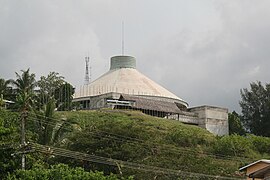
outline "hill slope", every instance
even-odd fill
[[[269,138],[262,138],[253,136],[243,137],[235,135],[231,136],[217,137],[210,133],[206,130],[195,126],[187,125],[177,121],[153,117],[145,115],[139,112],[129,111],[102,110],[101,111],[62,112],[57,114],[58,117],[65,117],[78,123],[76,132],[73,132],[66,142],[60,145],[68,149],[109,158],[153,166],[184,171],[180,177],[186,179],[190,174],[185,172],[201,173],[210,175],[233,176],[239,177],[238,168],[245,164],[262,157],[269,157],[269,152],[270,142]],[[100,164],[66,160],[63,162],[74,164],[81,165],[85,168],[102,170],[106,173],[119,173],[125,176],[134,175],[136,179],[175,179],[180,176],[167,175],[157,172],[145,172],[142,170],[133,170],[121,165],[117,166],[110,166]],[[259,148],[255,144],[264,141],[263,147]],[[194,179],[202,178],[203,176],[193,174]]]

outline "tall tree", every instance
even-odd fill
[[[16,88],[18,93],[16,99],[16,103],[20,112],[21,126],[21,143],[24,147],[26,141],[25,138],[25,123],[31,109],[32,109],[34,102],[33,104],[34,94],[34,88],[36,87],[35,74],[31,73],[30,74],[30,69],[25,70],[27,71],[22,70],[22,74],[21,75],[16,72],[16,75],[17,79],[12,81]],[[25,169],[25,155],[23,152],[22,157],[22,169]]]
[[[229,128],[229,134],[234,134],[243,135],[245,134],[245,130],[241,122],[239,114],[234,111],[233,112],[228,114]]]
[[[70,84],[66,82],[64,84],[60,86],[61,87],[57,89],[56,92],[55,96],[57,101],[57,109],[61,111],[66,111],[71,110],[72,106],[72,101],[74,92],[74,87]]]
[[[39,94],[38,98],[39,108],[40,108],[48,103],[52,99],[56,99],[55,96],[55,91],[61,87],[64,83],[64,77],[59,75],[59,73],[55,72],[51,72],[46,76],[41,76],[40,80],[37,83],[37,84],[39,88]]]
[[[69,119],[62,117],[60,119],[54,116],[55,108],[55,100],[51,99],[44,107],[44,108],[37,112],[36,113],[35,117],[32,116],[37,124],[37,128],[35,128],[39,131],[37,133],[39,136],[38,140],[40,144],[48,145],[53,145],[61,143],[66,137],[66,135],[75,130],[79,127],[77,122],[73,119]]]
[[[0,96],[2,96],[2,98],[8,100],[15,101],[16,97],[16,95],[13,90],[11,86],[11,84],[12,80],[7,80],[0,78]]]
[[[266,84],[265,87],[259,81],[257,82],[252,82],[250,85],[250,91],[246,88],[242,89],[241,92],[241,98],[240,105],[242,109],[242,113],[243,117],[241,119],[245,127],[252,133],[256,135],[266,136],[270,137],[270,84]]]
[[[23,113],[21,114],[27,115],[27,112],[32,108],[33,104],[33,100],[35,95],[34,92],[34,88],[36,87],[35,74],[31,73],[30,74],[30,69],[25,70],[27,71],[21,70],[22,74],[21,75],[16,72],[16,80],[11,81],[14,85],[17,91],[16,102],[18,106],[19,111]]]
[[[7,80],[7,81],[4,79],[0,78],[0,94],[3,95],[4,99],[6,94],[7,96],[9,89],[9,87],[8,87],[10,83],[10,80]]]

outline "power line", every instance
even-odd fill
[[[147,171],[159,173],[166,174],[181,176],[186,175],[184,176],[199,177],[203,177],[219,179],[225,179],[238,180],[241,178],[223,176],[219,176],[211,175],[200,173],[188,172],[180,170],[170,169],[147,165],[139,163],[129,162],[115,159],[102,157],[101,156],[91,155],[88,154],[75,151],[65,150],[67,149],[58,148],[51,146],[45,146],[38,144],[31,144],[34,148],[36,151],[41,152],[48,154],[58,155],[60,156],[77,159],[92,162],[109,165],[116,166],[120,163],[121,167],[125,167],[137,170],[143,171]]]
[[[93,132],[87,132],[98,138],[102,137],[106,139],[112,139],[116,141],[127,142],[133,144],[141,144],[148,147],[152,147],[149,145],[153,145],[161,148],[166,151],[170,152],[170,150],[171,150],[179,154],[180,152],[184,152],[191,153],[201,154],[215,158],[219,159],[230,160],[239,160],[244,159],[251,160],[251,158],[238,156],[230,156],[220,155],[208,153],[199,152],[194,150],[172,146],[171,145],[161,144],[149,142],[144,141],[140,139],[123,136],[105,132],[105,131],[96,130]],[[52,122],[48,122],[44,120],[38,120],[34,118],[34,119],[31,120],[37,121],[41,121],[50,125],[54,126],[56,125]],[[60,123],[61,122],[62,124],[64,120],[60,120],[53,118],[48,118],[50,119]],[[69,131],[73,129],[71,129],[67,127],[62,128]],[[66,122],[64,122],[70,125],[74,125],[72,123]],[[110,136],[106,136],[101,133],[103,133],[108,135]],[[45,119],[45,115],[40,117],[44,117]],[[96,134],[99,133],[98,135]]]

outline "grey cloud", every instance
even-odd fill
[[[6,78],[14,78],[14,72],[30,67],[38,76],[45,75],[50,71],[56,71],[65,76],[67,80],[78,87],[83,83],[84,71],[84,57],[88,51],[90,52],[93,80],[109,69],[109,57],[121,53],[121,21],[125,19],[125,45],[126,53],[137,57],[138,69],[148,76],[190,103],[191,106],[207,104],[227,107],[231,110],[240,110],[238,105],[240,88],[248,87],[250,82],[258,80],[265,82],[269,82],[270,53],[269,49],[270,37],[269,33],[270,25],[270,13],[267,8],[270,4],[267,0],[254,1],[250,0],[245,1],[237,0],[229,1],[225,0],[217,1],[210,0],[202,1],[180,1],[174,0],[167,2],[159,0],[140,1],[136,0],[114,0],[72,1],[68,0],[52,1],[36,1],[32,0],[24,1],[15,1],[1,0],[0,5],[0,22],[1,26],[0,33],[0,76]]]

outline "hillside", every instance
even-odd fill
[[[237,135],[221,137],[216,137],[204,129],[195,126],[183,124],[177,121],[152,117],[139,112],[131,111],[102,110],[101,111],[62,112],[57,114],[58,117],[65,117],[69,120],[77,122],[77,129],[67,141],[63,141],[62,146],[71,150],[83,152],[90,154],[141,164],[183,171],[180,177],[186,179],[187,177],[197,179],[207,179],[212,178],[193,174],[185,173],[188,172],[199,173],[212,175],[229,176],[239,177],[238,169],[245,164],[262,157],[269,157],[269,153],[270,142],[269,138],[264,138],[252,136],[242,137]],[[143,179],[147,176],[150,180],[154,178],[161,179],[174,179],[180,176],[170,175],[166,175],[156,172],[145,172],[142,170],[133,170],[121,165],[121,168],[117,167],[84,162],[83,165],[86,168],[102,170],[108,173],[120,173],[125,176],[134,175],[136,179]],[[259,143],[261,147],[257,147]],[[77,164],[82,164],[78,161]]]
[[[27,169],[31,170],[35,167],[43,167],[29,172],[28,174],[45,171],[50,165],[62,163],[68,164],[71,167],[83,167],[86,171],[93,170],[103,171],[106,174],[114,173],[119,177],[126,177],[134,176],[134,179],[217,179],[216,176],[241,178],[241,174],[238,171],[239,167],[261,158],[270,158],[270,138],[262,137],[251,135],[245,137],[236,135],[217,137],[210,133],[206,130],[192,125],[187,125],[177,121],[153,117],[134,111],[120,111],[106,109],[108,110],[89,111],[56,112],[53,119],[42,120],[41,116],[31,114],[27,122],[27,140],[31,142],[37,143],[43,134],[39,129],[35,128],[36,124],[41,122],[45,125],[52,126],[52,134],[56,137],[54,142],[49,144],[53,148],[52,146],[64,149],[56,155],[52,155],[41,153],[31,153],[27,155]],[[0,110],[0,119],[1,147],[1,160],[0,167],[1,171],[13,173],[15,169],[20,168],[20,155],[11,158],[10,154],[18,152],[19,134],[19,123],[17,113]],[[96,163],[92,162],[86,156],[95,157]],[[79,159],[69,158],[75,156]],[[85,153],[80,155],[78,152]],[[45,172],[54,172],[49,170]],[[76,152],[68,152],[67,150]]]

